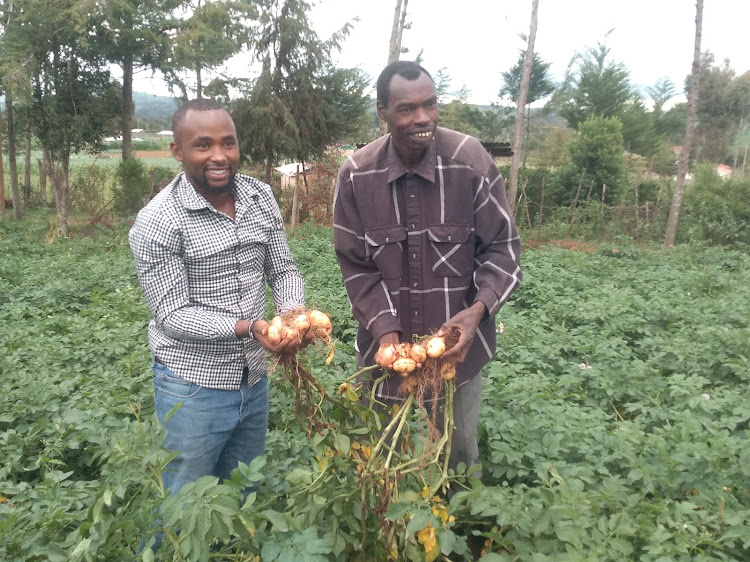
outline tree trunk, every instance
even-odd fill
[[[6,135],[8,150],[8,162],[13,202],[13,215],[15,220],[20,220],[22,213],[21,197],[18,179],[17,166],[16,140],[13,109],[13,100],[10,92],[6,90],[5,100],[7,137]]]
[[[541,192],[540,200],[539,215],[539,219],[538,219],[540,229],[543,224],[544,196],[545,198],[545,184],[546,176],[542,177]]]
[[[295,228],[298,223],[298,195],[300,172],[300,166],[298,163],[297,168],[297,173],[295,178],[295,182],[293,190],[292,207],[291,211],[290,224],[290,237],[293,237]],[[304,170],[304,163],[303,168]]]
[[[31,204],[31,143],[32,137],[31,126],[31,122],[28,118],[25,123],[25,143],[24,147],[25,151],[24,158],[24,185],[23,194],[25,207],[29,208]]]
[[[196,68],[196,98],[198,99],[202,98],[202,86],[201,65],[197,63]]]
[[[134,111],[133,96],[133,58],[132,54],[127,54],[123,61],[123,76],[122,99],[122,160],[125,161],[132,157],[132,124]]]
[[[389,45],[388,64],[399,60],[401,51],[402,38],[405,21],[408,0],[403,0],[403,6],[402,4],[402,0],[397,0],[395,8],[390,41]]]
[[[4,172],[3,156],[2,147],[3,143],[2,124],[2,112],[0,112],[0,218],[5,220],[5,195]]]
[[[67,236],[68,230],[68,217],[70,204],[69,183],[69,167],[70,149],[66,148],[61,150],[55,157],[50,157],[48,161],[48,167],[47,174],[50,179],[55,197],[56,206],[59,222],[58,228],[61,235]]]
[[[266,161],[265,183],[271,185],[272,176],[273,170],[273,149],[270,143],[266,150],[266,155],[267,163]]]
[[[529,139],[530,133],[530,121],[531,117],[530,110],[530,103],[528,109],[528,117],[525,118],[526,125],[525,132],[524,146],[523,155],[523,159],[521,167],[525,169],[527,160],[528,146]]]
[[[739,156],[740,142],[742,135],[743,129],[744,117],[741,117],[738,129],[735,152],[734,157],[732,169],[733,175],[737,168],[738,160]]]
[[[694,51],[694,55],[690,80],[690,88],[688,96],[688,115],[684,140],[678,167],[678,172],[664,242],[665,248],[671,248],[675,244],[678,221],[680,213],[685,181],[694,134],[694,128],[696,120],[699,82],[700,58],[700,50],[702,27],[703,0],[696,0],[696,25]]]
[[[576,193],[574,200],[572,204],[571,215],[571,220],[567,237],[569,237],[572,235],[576,217],[576,210],[580,194],[582,188],[585,171],[585,169],[581,175]]]
[[[387,63],[389,64],[400,59],[403,31],[405,22],[408,0],[397,0],[395,9],[389,46],[389,50]],[[388,133],[387,124],[381,120],[380,123],[380,135],[382,136]]]
[[[49,169],[49,157],[47,148],[43,148],[43,158],[38,161],[40,177],[39,183],[40,193],[40,205],[45,208],[49,206],[49,203],[47,197],[47,181]]]
[[[537,16],[539,0],[532,0],[532,13],[526,54],[517,104],[517,110],[513,143],[512,147],[513,153],[510,174],[510,187],[508,195],[508,201],[511,206],[511,212],[515,217],[515,210],[516,196],[518,188],[518,170],[520,162],[522,136],[524,120],[525,106],[529,88],[531,69],[533,61],[534,47],[537,24]]]

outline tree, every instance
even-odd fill
[[[538,54],[534,52],[526,101],[525,122],[525,135],[522,166],[525,167],[528,154],[528,147],[531,122],[531,104],[552,94],[555,90],[555,84],[549,76],[550,63],[543,61]],[[503,85],[499,93],[500,98],[506,97],[517,104],[519,97],[524,66],[526,58],[524,51],[520,51],[518,63],[508,71],[502,73]]]
[[[6,137],[8,152],[8,167],[13,205],[13,215],[15,220],[20,220],[22,213],[22,205],[17,172],[17,154],[16,115],[15,93],[28,93],[28,77],[23,73],[15,72],[16,68],[11,57],[8,57],[7,53],[3,53],[0,57],[0,82],[4,86],[5,100],[5,111]],[[0,16],[6,27],[17,17],[17,12],[12,4],[0,6]],[[4,212],[5,202],[4,184],[0,188],[0,196],[2,196],[2,207]],[[4,165],[0,161],[0,169]],[[3,157],[0,149],[0,159]],[[6,38],[3,34],[3,43]],[[0,144],[2,144],[2,138],[0,138]]]
[[[5,192],[4,173],[3,154],[2,147],[3,143],[2,126],[2,113],[0,110],[0,216],[3,220],[5,217]]]
[[[694,136],[695,160],[699,162],[720,162],[725,160],[731,152],[730,145],[730,139],[740,118],[735,119],[731,112],[727,97],[728,89],[734,78],[735,72],[730,66],[728,60],[724,60],[720,66],[716,64],[714,55],[707,50],[701,54],[699,72],[699,88],[696,111],[696,119]],[[685,91],[690,94],[692,75],[686,79]]]
[[[526,102],[527,106],[548,96],[555,91],[556,85],[549,75],[550,63],[544,61],[538,53],[533,53],[533,58]],[[505,72],[501,73],[503,84],[498,94],[500,98],[506,98],[517,104],[519,98],[521,83],[526,56],[526,52],[522,50],[519,53],[519,59],[513,67]]]
[[[653,102],[653,110],[656,115],[659,115],[663,113],[663,108],[667,101],[668,101],[675,96],[676,92],[674,84],[667,77],[661,77],[654,85],[646,89]]]
[[[11,91],[6,88],[5,97],[6,120],[8,153],[8,162],[13,202],[13,214],[15,220],[20,220],[22,214],[21,209],[21,198],[18,180],[16,150],[16,139],[13,100]]]
[[[165,73],[168,85],[179,90],[183,99],[188,99],[192,92],[197,99],[203,97],[204,74],[206,70],[219,66],[242,49],[249,39],[250,28],[245,23],[247,19],[256,16],[255,5],[242,1],[222,0],[218,1],[196,0],[190,3],[193,14],[182,22],[174,39],[172,57]],[[189,86],[189,81],[183,74],[188,70],[194,78],[195,88]]]
[[[13,68],[11,75],[28,75],[32,81],[32,108],[30,113],[33,131],[40,140],[45,154],[45,171],[53,186],[59,219],[59,230],[67,234],[69,204],[68,171],[71,152],[99,146],[103,137],[115,131],[115,118],[119,111],[120,89],[105,69],[106,62],[85,39],[84,30],[89,28],[88,14],[84,0],[57,0],[52,3],[42,0],[16,0],[14,17],[7,20],[1,46],[5,68]]]
[[[122,98],[121,121],[122,153],[123,161],[132,156],[132,127],[134,110],[133,95],[133,81],[134,73],[146,69],[157,70],[165,64],[172,43],[168,33],[176,28],[178,22],[172,15],[173,11],[185,4],[186,0],[106,0],[95,3],[96,11],[89,20],[88,37],[104,55],[108,61],[120,67],[122,71]]]
[[[736,127],[735,149],[732,166],[736,171],[739,157],[740,139],[750,117],[750,70],[742,75],[734,79],[727,89],[726,98],[730,114],[734,115],[739,121]]]
[[[623,141],[626,150],[645,157],[651,157],[660,147],[660,138],[655,127],[655,113],[647,111],[645,104],[639,97],[634,97],[624,105],[618,116],[623,124]]]
[[[689,159],[693,140],[699,95],[701,56],[700,46],[701,42],[702,24],[703,0],[696,0],[696,7],[694,53],[688,98],[688,116],[683,146],[679,161],[678,172],[665,235],[665,247],[670,248],[674,246],[676,237],[677,229]]]
[[[532,9],[530,31],[527,43],[527,47],[521,80],[517,100],[517,108],[516,121],[513,142],[512,146],[513,152],[510,176],[510,186],[508,194],[508,200],[510,207],[510,211],[515,215],[516,198],[518,181],[518,171],[520,160],[521,142],[524,120],[524,114],[530,87],[530,81],[534,56],[534,46],[536,34],[537,22],[538,0],[532,0]]]
[[[440,125],[455,130],[471,135],[486,141],[494,141],[496,137],[502,133],[507,123],[506,108],[494,105],[488,110],[484,111],[474,105],[467,103],[470,92],[465,86],[455,92],[451,90],[451,79],[444,68],[440,68],[433,78],[439,106]]]
[[[622,127],[621,121],[615,117],[603,117],[594,115],[579,125],[579,135],[568,144],[571,161],[576,170],[576,174],[582,175],[585,184],[593,183],[592,193],[601,199],[606,188],[605,198],[609,201],[617,200],[627,183],[623,146]]]
[[[262,63],[262,72],[246,99],[235,102],[233,113],[237,125],[241,151],[248,157],[266,162],[266,182],[270,183],[273,164],[278,155],[282,155],[304,161],[324,151],[329,143],[361,126],[361,119],[354,117],[366,113],[368,101],[364,94],[367,83],[363,74],[358,71],[334,69],[331,63],[331,51],[340,49],[341,43],[351,30],[351,23],[347,24],[326,41],[322,41],[310,27],[307,17],[310,5],[303,0],[263,0],[259,6],[259,29],[255,30],[255,38],[252,51],[254,58]]]
[[[542,149],[539,163],[552,169],[564,165],[569,161],[570,155],[566,147],[573,137],[572,131],[566,127],[557,126],[551,127],[545,136]]]
[[[620,116],[627,102],[632,99],[633,95],[629,80],[629,73],[623,64],[608,61],[609,50],[605,45],[600,43],[596,49],[589,49],[580,65],[570,99],[562,103],[560,114],[567,120],[571,127],[577,128],[579,124],[593,115],[605,117],[616,117]]]

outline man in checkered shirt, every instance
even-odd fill
[[[455,327],[462,333],[458,344],[443,356],[457,358],[453,443],[449,463],[454,469],[461,461],[468,467],[478,459],[477,429],[481,399],[481,369],[493,358],[496,348],[495,315],[521,282],[520,241],[506,199],[503,180],[490,155],[475,138],[438,126],[438,101],[432,78],[424,68],[411,61],[398,61],[385,67],[377,82],[377,110],[390,132],[350,156],[339,172],[334,205],[334,245],[354,315],[360,324],[356,341],[360,365],[372,365],[379,345],[412,340],[412,334],[444,333]],[[395,375],[376,388],[376,396],[384,402],[398,400],[399,376]]]
[[[182,163],[183,171],[140,212],[128,236],[140,283],[153,316],[147,331],[152,354],[157,417],[166,427],[165,448],[181,452],[162,476],[165,487],[176,493],[184,484],[210,474],[226,480],[239,462],[248,463],[264,452],[269,410],[269,390],[265,352],[295,352],[302,342],[285,340],[273,346],[266,337],[268,325],[263,319],[265,310],[265,282],[269,285],[279,314],[304,304],[304,283],[289,250],[280,213],[269,186],[238,172],[239,150],[233,118],[215,101],[200,99],[182,105],[173,116],[173,156]],[[165,422],[165,415],[181,402],[182,406]]]

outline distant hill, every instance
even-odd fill
[[[147,121],[160,120],[169,122],[178,106],[177,100],[173,97],[161,96],[138,92],[133,92],[133,98],[135,109],[135,118]]]

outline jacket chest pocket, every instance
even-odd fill
[[[405,228],[399,225],[366,230],[365,234],[366,249],[368,259],[374,261],[384,279],[391,279],[400,278],[402,273],[402,264],[406,234]]]
[[[467,225],[460,225],[442,224],[429,227],[427,235],[428,253],[432,270],[435,275],[449,277],[471,276],[474,269],[474,238],[471,227]]]

